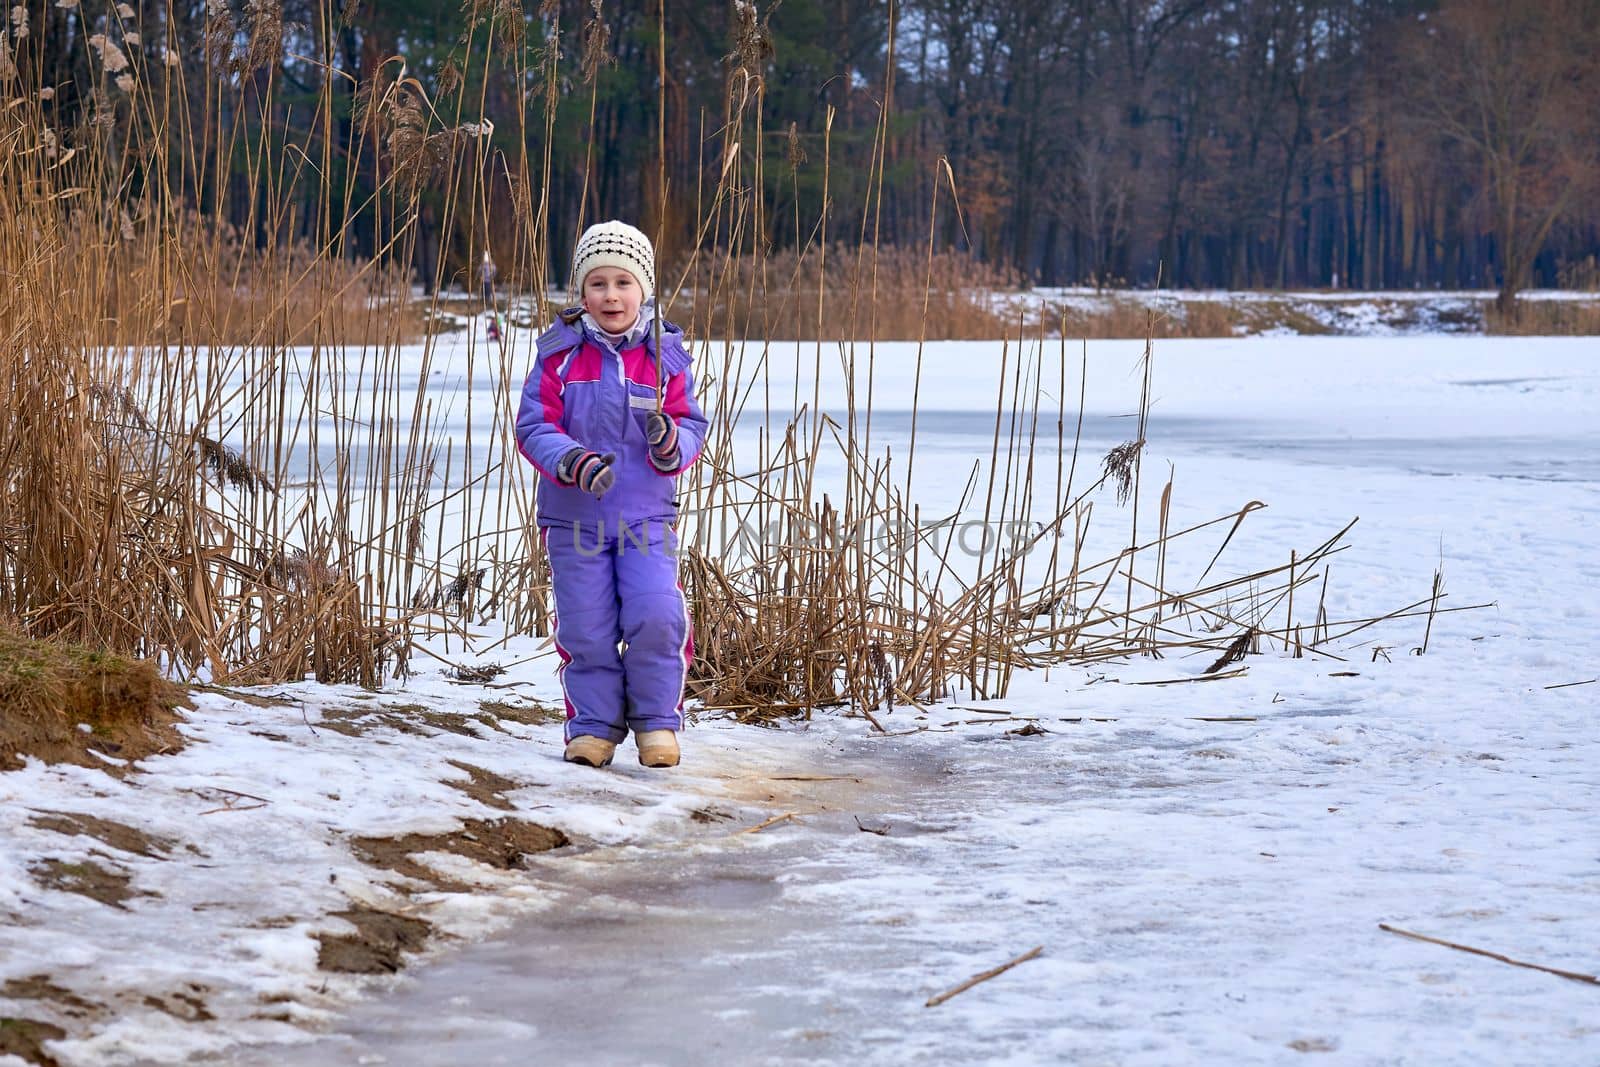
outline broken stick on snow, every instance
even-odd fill
[[[1380,929],[1406,937],[1486,957],[1515,966],[1536,970],[1573,980],[1600,986],[1600,977],[1582,973],[1563,970],[1542,965],[1518,960],[1490,951],[1460,944],[1394,927],[1385,923],[1378,923]]]
[[[984,981],[991,979],[1020,964],[1039,956],[1042,951],[1042,946],[1037,946],[1029,951],[1002,965],[977,975],[948,991],[929,998],[926,1002],[925,1007],[933,1007],[942,1003]]]
[[[796,818],[798,813],[794,812],[787,812],[770,818],[757,825],[737,831],[734,835],[755,833],[781,822]]]

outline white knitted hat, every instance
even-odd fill
[[[653,297],[655,285],[653,248],[649,239],[638,229],[617,219],[590,226],[583,234],[576,246],[571,284],[581,294],[582,282],[590,271],[602,267],[616,267],[627,271],[638,281],[643,291],[643,300]]]

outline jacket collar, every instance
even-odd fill
[[[568,350],[590,340],[603,350],[616,351],[601,339],[603,335],[596,331],[592,337],[584,325],[585,316],[580,306],[565,309],[537,340],[536,349],[539,356]],[[666,374],[675,374],[687,367],[691,360],[684,343],[683,331],[679,326],[663,318],[661,324],[662,362]],[[653,358],[655,351],[653,304],[641,308],[640,319],[636,327],[644,330],[642,339]]]

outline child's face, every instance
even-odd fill
[[[582,306],[608,333],[620,334],[632,327],[637,319],[643,296],[641,286],[629,271],[614,267],[599,267],[587,273],[582,284]]]

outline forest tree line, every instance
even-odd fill
[[[495,152],[550,162],[539,198],[548,209],[551,276],[558,279],[578,221],[621,216],[662,235],[668,257],[696,243],[706,187],[723,167],[730,97],[741,94],[760,121],[737,139],[761,185],[760,243],[776,251],[817,242],[827,190],[826,238],[959,249],[1031,283],[1206,287],[1475,288],[1600,285],[1600,0],[900,0],[714,0],[465,0],[177,0],[103,5],[99,0],[25,0],[12,6],[0,46],[0,84],[48,89],[61,129],[115,121],[116,95],[101,64],[107,40],[149,67],[230,55],[215,71],[234,91],[212,95],[192,78],[186,137],[231,123],[289,143],[350,142],[373,81],[413,77],[439,112],[492,121]],[[451,189],[424,183],[412,264],[421,278],[467,276],[468,240],[438,207]],[[492,174],[482,233],[497,250],[519,228],[513,214],[529,202]],[[345,158],[353,204],[380,182],[394,141],[378,139],[370,158]],[[370,256],[382,248],[381,219],[350,216],[348,254]],[[337,116],[305,104],[330,82],[344,88]],[[929,213],[938,188],[954,192],[960,209]],[[239,224],[252,217],[248,195],[229,202]],[[319,225],[309,182],[303,227]]]

